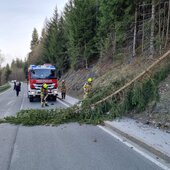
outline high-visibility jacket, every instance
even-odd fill
[[[88,83],[85,83],[83,87],[84,91],[84,93],[88,94],[92,89],[92,84]]]
[[[43,97],[47,95],[48,95],[48,89],[44,89],[42,86],[41,91],[41,96]]]

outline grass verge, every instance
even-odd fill
[[[11,87],[9,83],[6,84],[2,86],[0,86],[0,93],[1,93],[6,90],[10,88]]]

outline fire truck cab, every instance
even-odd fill
[[[31,103],[32,101],[33,103],[34,98],[40,97],[41,89],[42,86],[45,82],[48,86],[48,97],[50,97],[53,101],[57,101],[56,100],[58,93],[58,83],[56,75],[56,70],[55,66],[54,66],[50,64],[45,64],[43,65],[30,65],[28,69],[28,97]]]

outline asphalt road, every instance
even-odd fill
[[[27,95],[27,87],[26,83],[22,83],[21,87],[21,91],[19,95],[20,96],[16,96],[16,91],[12,88],[9,90],[1,94],[0,95],[0,117],[15,115],[19,110],[24,109],[44,109],[63,108],[67,106],[63,105],[60,101],[55,102],[49,101],[49,107],[43,108],[41,108],[40,101],[38,99],[33,102],[30,103],[28,98]]]
[[[62,125],[57,127],[50,127],[41,126],[31,127],[17,126],[5,124],[0,124],[0,170],[161,170],[158,166],[148,160],[136,152],[131,148],[125,145],[96,126],[73,124]],[[15,115],[20,109],[35,108],[41,109],[39,102],[29,103],[26,93],[26,85],[23,86],[20,96],[16,98],[15,93],[12,89],[0,95],[0,116]],[[58,100],[54,105],[50,105],[49,107],[65,107]]]

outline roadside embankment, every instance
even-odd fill
[[[1,93],[10,88],[12,86],[8,83],[5,84],[1,86],[0,87],[0,93]]]

